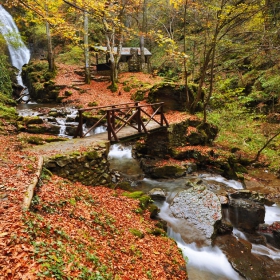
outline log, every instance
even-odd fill
[[[27,189],[24,195],[23,204],[22,206],[23,210],[28,210],[31,204],[32,199],[34,194],[34,190],[38,182],[42,171],[43,165],[44,159],[43,161],[43,156],[39,156],[38,166],[37,171],[34,178],[33,179],[31,183],[27,188]]]

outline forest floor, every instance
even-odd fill
[[[139,209],[139,201],[123,195],[123,191],[118,189],[111,189],[101,186],[93,188],[84,186],[78,183],[73,183],[59,177],[44,172],[32,204],[32,211],[22,211],[23,198],[37,171],[39,155],[25,150],[27,144],[24,140],[26,133],[17,134],[15,127],[6,122],[5,134],[0,135],[0,270],[0,280],[13,279],[137,279],[143,280],[148,279],[188,279],[185,270],[185,262],[174,241],[166,237],[155,221],[151,220],[148,211]],[[66,86],[60,93],[60,97],[65,97],[65,91],[71,92],[70,96],[62,99],[66,106],[88,107],[90,103],[95,102],[99,106],[132,102],[131,96],[135,93],[138,88],[161,81],[162,78],[140,73],[134,74],[128,73],[120,75],[119,90],[113,94],[108,88],[110,81],[93,80],[90,85],[84,84],[83,79],[78,73],[82,69],[72,66],[58,65],[56,84]],[[165,115],[169,123],[179,122],[194,117],[184,112],[170,112]],[[129,93],[125,88],[130,85]]]
[[[22,140],[25,135],[16,133],[16,129],[7,122],[5,134],[0,135],[0,263],[0,279],[104,279],[187,279],[185,268],[185,262],[175,242],[165,236],[164,231],[158,228],[155,221],[151,220],[147,210],[143,211],[139,210],[139,201],[122,195],[124,191],[117,189],[113,190],[102,186],[93,188],[84,186],[78,183],[73,183],[61,178],[44,174],[32,205],[32,211],[22,210],[23,198],[38,169],[38,155],[23,149],[27,146]],[[72,105],[86,106],[90,102],[95,101],[99,105],[131,102],[131,93],[126,93],[121,87],[116,94],[107,89],[109,82],[93,82],[89,85],[84,85],[78,75],[74,74],[74,68],[67,66],[60,66],[57,78],[57,84],[64,84],[71,88],[72,95],[67,99]],[[169,122],[177,121],[184,118],[187,114],[177,113],[169,113],[168,118]],[[154,79],[150,76],[137,73],[137,79],[146,82]],[[85,90],[82,94],[71,87],[76,83]],[[120,79],[132,79],[131,75],[122,75]]]

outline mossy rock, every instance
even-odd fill
[[[156,167],[152,170],[151,175],[154,178],[167,178],[180,177],[184,175],[186,171],[185,168],[177,165],[166,165],[162,166]]]
[[[234,169],[236,173],[246,173],[247,175],[248,171],[244,166],[239,163],[235,163],[234,165]]]
[[[47,129],[46,127],[40,125],[32,124],[27,126],[26,130],[28,133],[41,134],[46,133]]]
[[[128,191],[132,191],[132,188],[130,183],[126,181],[121,181],[123,182],[119,182],[117,185],[117,187],[123,190]]]
[[[148,210],[149,210],[151,214],[150,213],[150,218],[153,219],[157,219],[158,215],[158,214],[160,211],[160,209],[154,204],[152,204],[148,206]]]
[[[73,93],[71,91],[67,90],[64,92],[64,95],[68,97],[72,95]]]
[[[130,192],[132,193],[126,192],[124,192],[123,195],[127,197],[135,199],[139,199],[140,197],[144,195],[144,192],[140,191],[136,191],[134,192]]]
[[[142,101],[144,100],[145,92],[141,91],[138,91],[131,96],[132,100],[137,101]]]
[[[54,138],[50,137],[50,138],[43,139],[48,143],[57,142],[65,141],[69,140],[67,138],[63,138],[59,137]]]
[[[58,103],[62,103],[63,101],[66,97],[67,96],[58,96],[56,99],[57,104]]]
[[[149,206],[152,201],[150,197],[151,196],[149,196],[145,194],[141,191],[136,191],[131,193],[127,192],[124,192],[123,195],[127,197],[139,200],[139,206],[141,208],[136,211],[139,213],[143,212],[140,210],[145,210]]]
[[[149,233],[155,236],[167,236],[166,232],[162,229],[158,228],[155,228],[151,230],[150,229]]]
[[[26,125],[37,124],[43,124],[43,120],[37,116],[33,116],[31,117],[25,117],[24,116],[23,121]]]
[[[40,145],[44,144],[44,140],[42,138],[34,136],[31,136],[27,138],[26,137],[25,141],[30,144],[39,145]]]
[[[98,122],[103,116],[102,114],[93,114],[90,112],[84,112],[83,115],[84,120],[85,120],[87,125],[90,126],[91,126]],[[105,118],[99,123],[101,124],[105,124],[106,122],[106,118]]]
[[[60,91],[58,90],[53,90],[48,93],[48,98],[55,100],[56,100],[59,95]]]
[[[92,151],[88,152],[84,154],[88,160],[93,160],[99,158],[99,155],[97,151]]]
[[[193,132],[189,134],[186,138],[186,139],[189,144],[189,145],[193,146],[198,145],[202,145],[206,143],[207,141],[207,135],[205,133],[197,132]]]
[[[16,120],[18,116],[16,111],[15,108],[11,107],[10,107],[3,105],[0,104],[0,118],[7,120]]]
[[[44,73],[43,76],[46,81],[48,81],[55,77],[55,72],[52,72],[48,71]]]
[[[145,195],[144,195],[139,198],[140,204],[140,206],[143,210],[147,208],[152,201],[150,197],[151,196]]]

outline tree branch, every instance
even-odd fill
[[[268,145],[271,141],[279,135],[280,135],[280,129],[276,134],[271,137],[263,146],[257,153],[257,154],[254,160],[251,161],[251,163],[253,163],[257,161],[258,161],[259,157],[261,153]]]

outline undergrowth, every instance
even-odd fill
[[[207,121],[216,125],[219,127],[219,132],[217,137],[214,142],[217,145],[229,150],[240,150],[248,155],[249,158],[253,159],[257,153],[265,144],[269,139],[279,131],[280,127],[279,125],[266,122],[266,116],[250,112],[247,109],[236,102],[225,104],[221,107],[208,112]],[[262,161],[265,161],[271,171],[275,171],[279,169],[280,157],[279,149],[280,147],[280,138],[278,135],[262,152]]]

